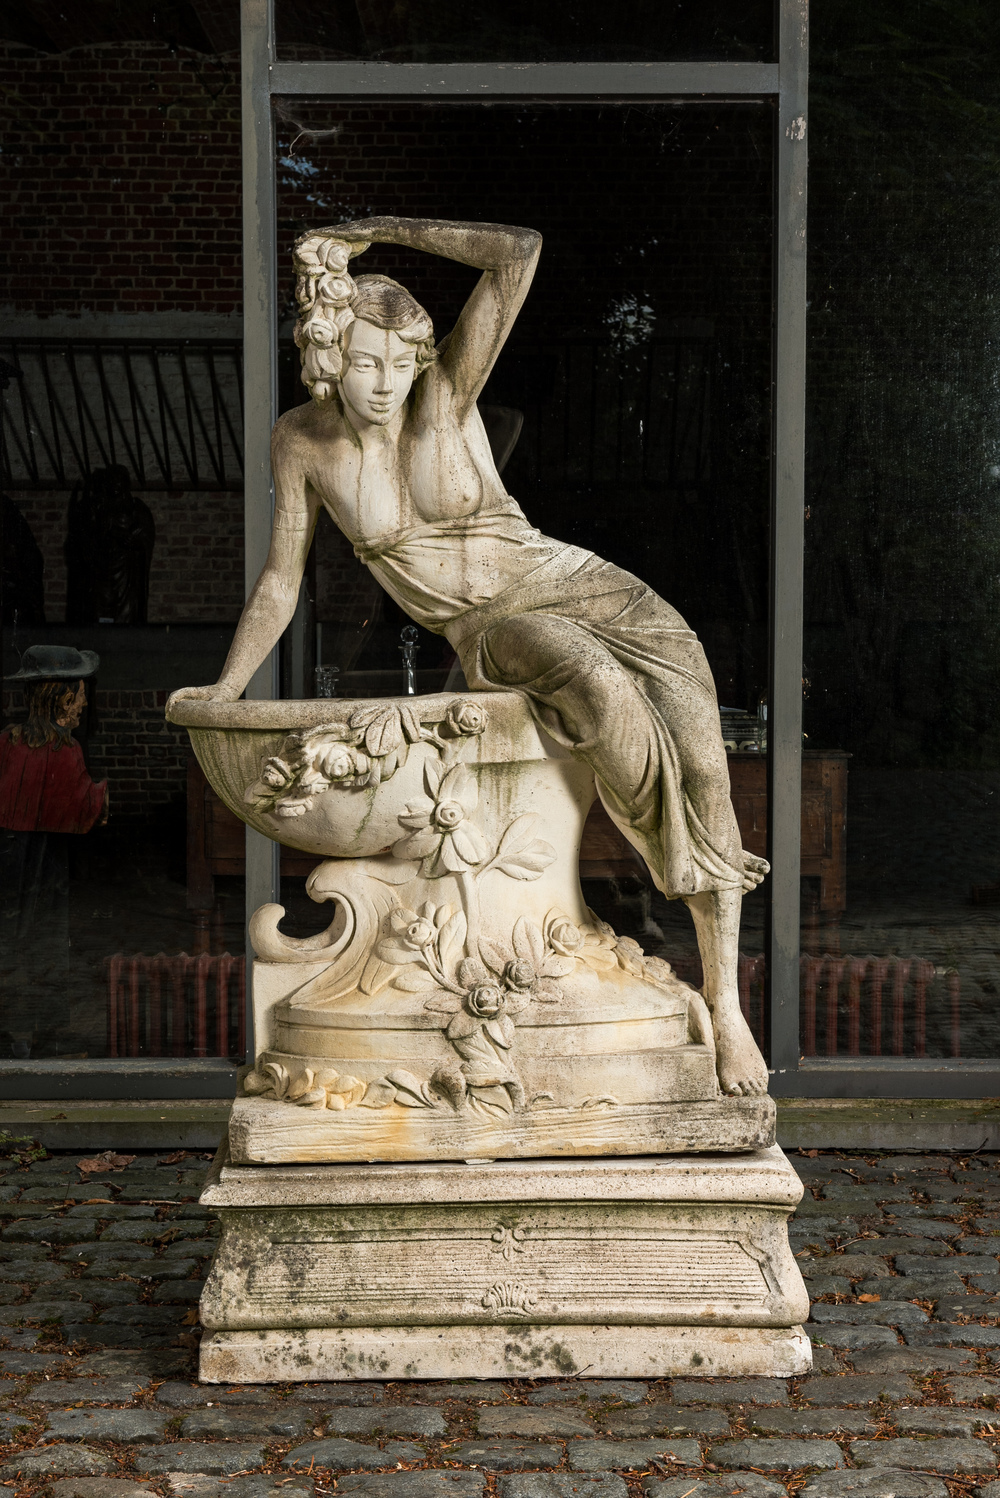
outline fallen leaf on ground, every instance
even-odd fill
[[[178,1150],[160,1159],[156,1162],[161,1165],[171,1165],[176,1164],[189,1157],[189,1152],[185,1150]]]
[[[115,1172],[123,1170],[134,1161],[136,1155],[126,1155],[118,1154],[111,1150],[107,1150],[94,1157],[86,1158],[77,1162],[77,1167],[85,1178],[89,1175],[99,1172],[103,1173],[109,1171]]]

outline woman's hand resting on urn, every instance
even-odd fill
[[[241,694],[240,689],[218,681],[215,685],[180,688],[171,693],[167,701],[166,709],[167,713],[174,704],[183,701],[237,701]]]

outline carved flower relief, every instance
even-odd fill
[[[450,703],[443,725],[454,734],[472,736],[484,733],[488,725],[488,714],[485,708],[478,703],[468,700]]]
[[[275,756],[267,760],[262,769],[261,778],[266,785],[276,789],[283,789],[290,784],[294,777],[294,773],[286,762],[279,757]]]
[[[584,937],[578,927],[566,918],[557,915],[550,917],[545,932],[546,943],[558,954],[567,957],[575,956],[583,945]]]
[[[478,805],[479,794],[476,780],[465,765],[459,763],[446,770],[440,765],[428,760],[424,768],[424,783],[427,794],[409,803],[398,821],[410,832],[393,846],[393,855],[400,859],[421,859],[421,875],[426,878],[439,878],[447,874],[466,873],[488,858],[490,850],[482,834],[470,819]]]
[[[248,788],[244,798],[250,805],[261,805],[283,819],[302,816],[312,808],[314,798],[335,786],[342,788],[376,787],[406,763],[410,744],[423,741],[433,745],[447,757],[458,752],[456,739],[483,734],[488,724],[487,710],[475,701],[461,700],[450,703],[445,718],[425,727],[415,707],[405,704],[376,702],[354,709],[348,722],[333,722],[287,735],[279,754],[264,761],[259,779]],[[478,791],[470,778],[459,794],[451,794],[452,805],[441,807],[439,818],[441,833],[448,834],[467,819],[466,800],[474,807]],[[480,836],[466,825],[456,844],[468,853]],[[447,850],[441,850],[443,860],[453,860],[459,855],[453,838]],[[444,865],[441,872],[457,872],[473,865],[469,858],[456,869]],[[319,351],[313,350],[317,358],[326,357]],[[439,779],[446,769],[438,767]]]
[[[382,961],[395,965],[412,964],[434,941],[436,930],[434,921],[435,907],[425,902],[419,914],[400,907],[390,911],[387,920],[387,930],[377,946],[377,955]]]
[[[347,1074],[338,1074],[333,1068],[317,1071],[305,1066],[297,1076],[281,1063],[267,1062],[245,1076],[243,1086],[246,1094],[258,1096],[270,1096],[279,1101],[286,1101],[308,1108],[342,1110],[355,1106],[364,1098],[367,1088],[366,1084],[355,1077]]]
[[[459,964],[457,976],[461,992],[443,990],[433,993],[425,1002],[424,1009],[453,1016],[446,1028],[447,1038],[451,1041],[467,1038],[485,1028],[488,1035],[505,1049],[509,1049],[514,1035],[513,1017],[522,1012],[531,1000],[531,993],[512,990],[501,984],[482,962],[468,957]]]

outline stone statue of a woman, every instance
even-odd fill
[[[507,226],[374,217],[310,233],[295,245],[300,316],[295,335],[312,401],[283,415],[274,428],[272,455],[277,504],[269,556],[240,620],[224,670],[216,686],[181,690],[174,697],[236,700],[292,618],[317,516],[323,505],[382,586],[418,624],[448,637],[473,689],[518,689],[550,736],[593,768],[600,797],[616,824],[644,858],[664,895],[685,900],[695,921],[716,1041],[719,1080],[724,1093],[750,1095],[766,1091],[767,1070],[741,1014],[736,984],[741,896],[761,882],[768,865],[742,850],[733,809],[714,684],[703,650],[681,616],[637,578],[580,548],[547,538],[531,526],[498,477],[476,403],[530,287],[542,242],[537,231]],[[435,348],[431,318],[403,287],[383,276],[350,277],[347,262],[374,242],[400,244],[479,268],[483,273],[450,335]]]

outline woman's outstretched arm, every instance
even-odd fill
[[[481,269],[484,273],[469,298],[450,335],[440,364],[453,386],[460,421],[471,411],[509,334],[531,284],[541,249],[541,236],[536,230],[495,224],[381,217],[323,228],[316,232],[350,242],[389,243],[404,245]]]
[[[191,699],[232,701],[238,699],[252,676],[280,638],[294,614],[320,504],[306,481],[303,455],[298,451],[302,439],[287,418],[278,421],[272,437],[272,468],[275,482],[276,502],[272,536],[267,560],[245,605],[220,678],[214,686],[178,689],[168,701]]]

